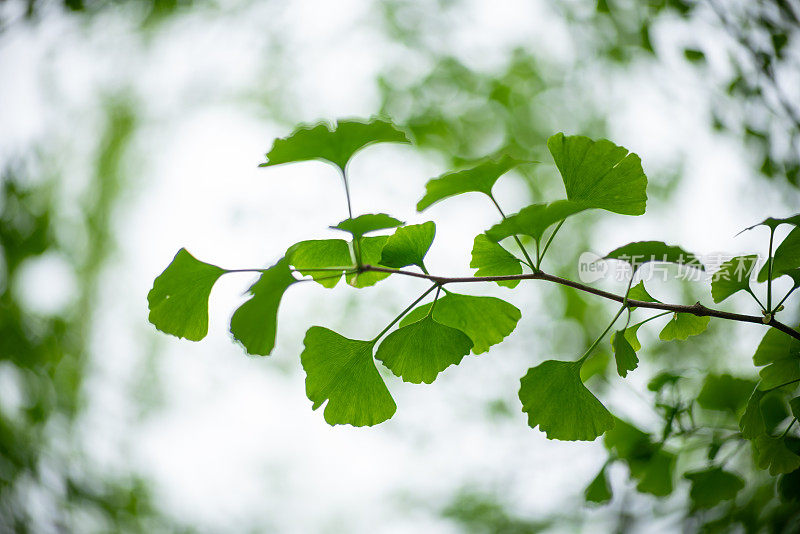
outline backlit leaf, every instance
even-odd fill
[[[712,297],[715,303],[721,302],[730,296],[741,290],[749,290],[750,286],[750,277],[754,267],[758,259],[758,255],[743,256],[735,257],[727,261],[720,266],[719,270],[714,273],[711,283],[711,289]]]
[[[497,276],[516,275],[522,273],[522,268],[521,261],[500,245],[488,239],[485,234],[480,234],[475,237],[472,252],[472,258],[469,266],[477,269],[474,276]],[[519,280],[508,280],[506,281],[497,281],[498,285],[511,288],[515,287],[519,284]]]
[[[729,411],[737,415],[747,402],[756,385],[755,381],[734,377],[728,374],[707,374],[703,386],[696,400],[701,407],[710,410]]]
[[[635,351],[627,339],[625,330],[621,330],[616,332],[612,341],[612,345],[614,350],[617,369],[619,376],[626,377],[629,371],[635,370],[638,366],[639,361]]]
[[[550,360],[528,370],[521,380],[519,395],[523,405],[523,412],[528,413],[528,425],[533,428],[539,427],[546,434],[547,438],[568,441],[592,441],[614,426],[614,418],[601,402],[585,387],[580,378],[580,363]]]
[[[637,335],[639,329],[645,322],[641,322],[630,326],[624,330],[624,336],[631,348],[635,351],[639,351],[642,347]],[[613,348],[616,338],[617,332],[612,334],[610,341]]]
[[[426,222],[421,224],[405,226],[398,228],[393,235],[389,236],[382,250],[380,263],[385,266],[395,268],[400,268],[410,265],[422,266],[424,258],[433,242],[436,228],[434,222]]]
[[[289,263],[293,266],[303,275],[309,275],[316,281],[325,287],[330,288],[336,286],[340,279],[344,269],[340,272],[325,270],[337,267],[343,268],[354,265],[348,243],[339,239],[329,239],[325,240],[311,240],[299,242],[288,249],[286,257]]]
[[[274,348],[277,329],[277,317],[279,305],[285,291],[297,280],[293,277],[287,260],[283,259],[263,273],[259,279],[249,290],[252,297],[240,306],[233,315],[230,322],[230,330],[234,338],[242,344],[250,355],[269,355]]]
[[[635,286],[631,287],[628,293],[628,297],[630,300],[634,300],[646,302],[660,302],[650,295],[646,289],[643,281],[639,281]]]
[[[584,493],[585,501],[600,504],[609,502],[612,498],[613,494],[606,475],[606,468],[604,466],[586,489]]]
[[[626,215],[640,215],[645,213],[647,179],[642,169],[640,158],[626,149],[604,139],[595,141],[583,136],[565,136],[562,132],[548,138],[547,145],[561,174],[569,200],[580,203],[586,207],[599,208]]]
[[[381,142],[391,142],[406,143],[410,142],[406,134],[387,121],[373,118],[367,121],[351,120],[342,120],[332,125],[325,123],[301,126],[286,138],[276,139],[271,149],[266,155],[267,161],[261,164],[262,167],[309,160],[322,160],[327,161],[343,169],[355,152],[368,145]]]
[[[469,337],[459,330],[438,323],[428,316],[419,321],[400,328],[392,333],[380,344],[376,353],[376,359],[380,361],[395,374],[407,382],[418,383],[424,382],[429,384],[433,382],[437,375],[451,365],[458,365],[465,355],[469,354],[473,344]]]
[[[615,259],[627,262],[636,270],[644,264],[650,262],[659,262],[672,263],[704,270],[704,266],[696,256],[676,246],[671,246],[659,241],[642,241],[627,244],[612,251],[605,256],[605,259]]]
[[[773,279],[800,267],[800,226],[793,229],[781,243],[774,252],[773,256],[772,275]],[[765,263],[758,275],[758,282],[765,282],[768,277],[768,263]]]
[[[375,266],[380,266],[381,256],[383,248],[389,236],[380,235],[382,236],[365,237],[359,238],[359,245],[362,259],[362,263]],[[347,283],[353,287],[360,288],[371,286],[388,277],[391,273],[369,271],[360,273],[348,273],[346,276]]]
[[[474,167],[459,171],[447,173],[428,181],[426,185],[426,193],[417,205],[417,211],[423,211],[431,205],[446,198],[469,192],[480,192],[490,196],[494,184],[501,176],[513,168],[526,162],[504,156],[498,159],[483,162]]]
[[[708,316],[701,317],[688,313],[674,313],[671,319],[665,326],[659,334],[659,338],[664,341],[679,340],[686,340],[688,337],[701,334],[707,329],[710,319]]]
[[[374,363],[372,352],[374,347],[374,341],[363,341],[346,338],[326,328],[314,326],[307,331],[304,341],[305,348],[301,354],[301,362],[306,374],[306,392],[315,410],[327,402],[324,411],[325,420],[331,425],[344,424],[355,426],[371,426],[382,422],[392,417],[396,410],[396,405]]]
[[[776,329],[769,329],[762,339],[753,357],[754,365],[758,367],[765,366],[760,372],[761,380],[758,388],[765,390],[773,388],[794,380],[800,380],[800,341]]]
[[[533,237],[536,241],[540,241],[544,233],[549,227],[573,214],[586,210],[587,206],[566,200],[560,200],[547,204],[543,203],[530,205],[524,208],[517,213],[504,218],[501,222],[495,225],[485,233],[490,240],[497,242],[513,235],[527,235]]]
[[[404,223],[386,214],[380,214],[366,214],[353,218],[344,220],[330,228],[341,230],[350,233],[356,238],[360,237],[368,233],[385,229],[394,228]]]
[[[432,315],[436,322],[462,331],[471,339],[474,345],[472,349],[473,353],[478,354],[488,351],[490,346],[499,343],[514,330],[521,316],[521,312],[513,305],[498,298],[493,297],[465,295],[450,292],[438,299]],[[420,306],[408,313],[400,322],[401,327],[420,320],[427,314],[431,303]]]
[[[744,482],[742,478],[719,467],[710,468],[687,473],[683,476],[691,482],[690,497],[695,508],[710,508],[726,500],[734,499],[740,490],[744,488]]]
[[[220,276],[226,272],[224,269],[195,259],[186,249],[181,248],[170,264],[154,281],[153,287],[148,294],[149,320],[157,329],[165,333],[195,341],[203,340],[208,330],[208,303],[211,290]]]

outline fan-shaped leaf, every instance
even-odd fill
[[[741,290],[749,290],[751,274],[758,259],[758,255],[748,255],[735,257],[727,261],[720,266],[719,270],[714,273],[711,283],[711,289],[712,297],[715,303],[721,302],[730,296]]]
[[[751,394],[749,398],[744,412],[739,422],[739,426],[742,433],[742,437],[751,440],[760,435],[766,434],[766,425],[763,414],[761,410],[761,400],[765,394],[758,386]]]
[[[527,235],[533,237],[536,241],[540,241],[545,231],[551,226],[576,213],[586,210],[587,206],[567,200],[559,200],[548,204],[544,203],[535,204],[525,207],[517,213],[504,218],[501,222],[495,225],[485,233],[490,240],[497,242],[513,235]]]
[[[429,221],[421,224],[405,226],[397,229],[393,235],[389,236],[382,250],[380,263],[388,267],[401,268],[410,265],[422,266],[424,258],[433,242],[436,228],[434,223]]]
[[[710,319],[708,316],[701,317],[688,313],[674,313],[671,319],[665,326],[659,334],[659,338],[664,341],[679,340],[686,340],[688,337],[701,334],[707,329]]]
[[[379,235],[381,236],[365,237],[359,238],[359,248],[361,255],[362,263],[375,266],[381,266],[381,257],[382,251],[389,236]],[[391,273],[368,271],[359,273],[349,273],[346,275],[347,283],[353,287],[360,288],[371,286],[388,277]]]
[[[584,495],[586,501],[598,504],[603,504],[608,502],[612,499],[613,494],[606,475],[605,465],[585,490]]]
[[[756,385],[755,381],[734,377],[728,374],[708,374],[705,379],[703,386],[696,400],[701,407],[711,410],[729,411],[737,415],[745,405]]]
[[[521,380],[519,395],[523,405],[523,412],[528,413],[528,424],[533,428],[539,427],[546,434],[547,438],[568,441],[592,441],[614,426],[614,418],[601,402],[585,387],[580,378],[580,362],[570,362],[550,360],[528,370]]]
[[[354,426],[371,426],[382,422],[392,417],[396,410],[396,405],[374,363],[372,353],[375,342],[349,339],[323,327],[313,326],[307,331],[304,341],[305,348],[301,354],[301,362],[306,374],[306,392],[315,410],[327,401],[324,412],[325,419],[330,425],[347,424]]]
[[[719,467],[714,467],[687,473],[683,476],[691,482],[690,497],[694,506],[698,508],[710,508],[725,500],[734,499],[739,491],[744,488],[744,482],[742,478]]]
[[[616,332],[612,340],[612,344],[615,355],[617,369],[619,376],[626,377],[628,372],[637,369],[639,361],[635,351],[629,342],[625,330],[621,330]]]
[[[644,264],[650,262],[660,262],[673,263],[704,270],[704,266],[696,256],[676,246],[671,246],[659,241],[642,241],[627,244],[612,251],[605,256],[605,259],[615,259],[627,262],[636,270]]]
[[[352,234],[354,238],[358,238],[368,233],[385,229],[394,228],[404,223],[386,214],[382,214],[366,214],[353,218],[344,220],[330,228],[341,230]]]
[[[153,287],[148,294],[149,320],[159,330],[165,333],[195,341],[203,340],[208,330],[208,302],[211,291],[218,278],[227,271],[219,267],[198,260],[182,247],[177,253],[170,264],[154,281]]]
[[[501,276],[521,274],[522,270],[521,261],[510,253],[500,245],[488,239],[485,234],[480,234],[475,237],[472,252],[472,258],[469,266],[477,269],[474,276]],[[497,281],[498,285],[511,288],[515,287],[519,284],[519,280],[508,280],[506,281]]]
[[[767,366],[760,371],[761,381],[758,386],[762,390],[767,390],[795,380],[800,380],[800,341],[795,339],[788,335],[775,329],[771,329],[766,332],[753,357],[754,366]]]
[[[756,465],[761,469],[769,469],[770,475],[774,476],[791,472],[800,468],[800,457],[787,448],[784,439],[771,437],[765,434],[757,437],[752,441],[756,458]]]
[[[286,256],[288,262],[296,268],[302,275],[309,275],[316,281],[325,287],[331,288],[337,285],[346,267],[354,264],[347,241],[336,239],[328,239],[326,240],[311,240],[299,242],[288,249]],[[342,267],[342,272],[328,270],[336,267]]]
[[[800,227],[795,227],[780,244],[775,251],[773,255],[772,275],[773,279],[788,273],[800,267]],[[763,282],[767,280],[769,271],[769,266],[766,262],[758,274],[758,281]]]

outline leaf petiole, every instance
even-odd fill
[[[623,305],[619,310],[607,327],[602,333],[592,344],[583,355],[576,363],[581,366],[600,342],[607,334],[625,309],[627,308],[627,305]]]
[[[555,236],[562,226],[567,219],[562,219],[555,228],[550,235],[539,257],[539,261],[536,268],[540,268],[540,267],[545,255],[549,248],[551,243]]]
[[[534,271],[538,271],[538,267],[535,266],[533,260],[532,260],[523,244],[516,233],[513,237],[518,246],[526,260],[526,264]],[[490,194],[489,197],[497,209],[503,219],[507,218],[504,212],[496,200],[493,195]],[[538,241],[537,246],[538,248]]]
[[[441,288],[440,284],[434,284],[424,292],[415,300],[392,320],[376,337],[371,340],[372,344],[376,342],[384,335],[404,316],[425,297],[436,288]]]

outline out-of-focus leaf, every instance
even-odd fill
[[[347,424],[354,426],[371,426],[382,422],[392,417],[396,410],[396,405],[374,363],[372,352],[375,342],[349,339],[323,327],[313,326],[307,331],[304,341],[304,349],[301,355],[301,362],[306,374],[306,394],[313,403],[313,409],[317,409],[327,401],[324,412],[325,419],[330,425]]]
[[[687,473],[683,476],[691,482],[690,497],[695,508],[710,508],[726,500],[732,500],[745,485],[742,478],[719,467],[710,468]]]
[[[647,197],[646,193],[647,179],[642,169],[640,158],[626,149],[603,139],[596,141],[584,136],[565,136],[562,132],[548,138],[547,146],[562,176],[568,199],[588,207],[604,209],[613,212],[628,215],[640,215],[645,213]]]
[[[203,340],[208,330],[208,302],[211,291],[218,278],[227,271],[219,267],[198,260],[182,247],[177,253],[170,264],[154,281],[153,286],[148,294],[149,320],[157,329],[165,333],[195,341]]]
[[[749,398],[744,412],[739,422],[739,425],[743,438],[752,440],[758,436],[766,434],[766,426],[763,414],[761,408],[761,401],[765,394],[761,389],[754,389]]]
[[[659,334],[659,338],[664,341],[679,340],[686,340],[688,337],[701,334],[707,329],[710,319],[708,316],[702,317],[696,316],[690,313],[674,313],[671,319],[665,326]]]
[[[606,475],[606,468],[604,466],[593,480],[587,487],[584,493],[585,501],[598,504],[604,504],[612,500],[613,494]]]
[[[750,286],[750,277],[754,267],[758,259],[757,255],[743,256],[735,257],[721,265],[718,271],[714,273],[711,283],[711,289],[712,297],[715,303],[721,302],[730,296],[741,290],[749,290]]]
[[[650,380],[647,387],[650,391],[657,392],[664,388],[668,384],[674,384],[683,378],[683,377],[668,371],[662,371]]]
[[[531,428],[539,427],[546,435],[548,439],[556,439],[566,441],[592,441],[614,426],[614,418],[601,402],[582,384],[580,377],[580,362],[570,362],[550,360],[528,370],[521,380],[519,395],[523,405],[523,412],[528,413],[528,423]]]
[[[796,419],[800,420],[800,395],[790,400],[789,404],[792,415]]]
[[[628,465],[632,477],[638,480],[637,487],[638,491],[659,496],[669,495],[673,489],[673,472],[676,459],[674,454],[664,450],[660,446],[652,441],[649,435],[630,424],[617,418],[614,427],[605,434],[604,439],[605,447]]]
[[[398,228],[393,235],[389,236],[382,250],[380,263],[388,267],[401,268],[410,265],[422,266],[424,258],[434,239],[436,228],[434,222],[426,222],[422,224],[411,225]]]
[[[480,234],[475,237],[471,257],[470,267],[477,268],[474,276],[500,276],[522,274],[522,268],[521,261],[500,245],[488,239],[485,234]],[[507,281],[497,281],[498,285],[511,288],[515,287],[519,284],[519,280],[509,280]]]
[[[395,374],[407,382],[432,384],[438,374],[451,365],[458,365],[465,355],[469,354],[473,344],[469,337],[459,330],[437,323],[430,315],[419,321],[400,328],[391,334],[380,344],[376,353],[376,359],[380,361]]]
[[[753,357],[754,365],[758,367],[765,366],[760,372],[761,380],[758,388],[765,390],[773,388],[794,380],[800,380],[800,341],[776,329],[769,329],[762,339]]]
[[[234,312],[230,322],[230,331],[235,339],[243,345],[249,354],[258,355],[269,355],[274,348],[277,329],[277,318],[279,305],[285,291],[297,281],[292,275],[287,259],[282,259],[272,267],[263,273],[259,279],[248,291],[253,296]]]
[[[473,353],[478,354],[488,351],[489,347],[500,342],[514,330],[521,316],[519,309],[506,301],[493,297],[464,295],[450,292],[438,300],[432,315],[434,320],[439,323],[459,330],[467,334],[474,344],[472,349]],[[420,306],[408,313],[400,322],[401,327],[418,321],[428,314],[431,303]]]
[[[483,162],[474,167],[459,171],[447,173],[428,181],[426,185],[426,193],[417,205],[417,210],[422,211],[438,201],[457,195],[470,192],[481,192],[490,197],[493,186],[499,178],[513,168],[524,163],[531,163],[504,156],[498,159]]]
[[[755,381],[733,377],[728,374],[708,374],[705,379],[703,386],[696,400],[701,407],[711,410],[728,411],[737,414],[746,403],[756,385]]]
[[[286,163],[318,159],[330,162],[343,170],[354,153],[368,145],[381,142],[410,143],[407,135],[388,121],[373,118],[367,121],[351,120],[342,120],[332,125],[324,123],[299,127],[287,137],[275,140],[270,150],[266,155],[267,161],[259,166],[264,167]]]

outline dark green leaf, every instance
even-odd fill
[[[299,242],[288,249],[286,257],[289,263],[293,266],[303,275],[309,275],[316,281],[325,287],[331,288],[337,285],[345,268],[354,264],[347,241],[336,239],[328,239],[326,240],[311,240]],[[343,267],[341,272],[327,270],[335,267]]]
[[[437,323],[430,315],[419,321],[400,328],[388,336],[380,345],[376,353],[376,359],[380,361],[395,374],[407,382],[418,383],[432,383],[438,374],[451,365],[458,365],[465,355],[469,354],[473,344],[469,337],[459,330]]]
[[[788,335],[775,329],[769,329],[762,339],[753,357],[754,365],[758,367],[767,366],[760,371],[761,381],[758,388],[765,390],[773,388],[794,380],[800,380],[800,340],[795,339]]]
[[[701,334],[706,330],[710,320],[708,316],[702,317],[696,316],[690,313],[674,313],[671,319],[665,326],[659,334],[659,338],[664,341],[679,340],[686,340],[688,337]]]
[[[586,489],[584,493],[585,501],[600,504],[608,503],[612,498],[613,494],[606,475],[606,468],[604,466]]]
[[[298,127],[289,137],[274,140],[271,150],[266,154],[267,161],[261,164],[262,167],[316,159],[327,161],[343,169],[355,152],[368,145],[381,142],[393,142],[406,143],[410,142],[406,134],[387,121],[372,118],[368,121],[348,120],[339,121],[332,126],[326,123]]]
[[[787,502],[795,502],[800,501],[800,469],[798,469],[780,477],[777,485],[778,493],[782,501]]]
[[[380,267],[380,263],[382,251],[389,236],[382,236],[364,237],[359,239],[362,263]],[[353,287],[360,288],[371,286],[388,277],[391,273],[369,271],[360,273],[348,273],[346,276],[347,283]]]
[[[701,51],[696,49],[686,48],[683,52],[686,59],[691,62],[696,63],[705,62],[705,54]]]
[[[383,248],[380,263],[385,266],[395,268],[400,268],[410,265],[422,266],[424,258],[434,239],[436,229],[434,222],[427,222],[422,224],[405,226],[397,229],[394,234],[389,237]]]
[[[744,412],[739,422],[739,426],[742,433],[743,438],[752,440],[758,436],[766,434],[766,426],[763,414],[761,408],[761,400],[765,394],[762,390],[757,388],[752,393],[749,398]]]
[[[627,339],[626,330],[621,330],[616,332],[612,340],[612,345],[614,350],[617,369],[619,376],[626,377],[629,371],[635,370],[638,366],[639,361],[635,351]]]
[[[231,318],[230,330],[234,338],[242,344],[250,355],[269,355],[274,348],[277,329],[277,317],[279,305],[285,291],[297,280],[293,277],[287,260],[283,259],[263,273],[259,279],[248,291],[253,296],[238,308]]]
[[[500,342],[513,331],[522,315],[518,308],[507,302],[494,297],[477,296],[465,295],[450,292],[438,300],[432,315],[436,322],[459,330],[467,334],[474,344],[472,352],[478,354],[488,351],[489,347]],[[399,322],[401,327],[420,320],[427,315],[431,304],[429,303],[414,309]]]
[[[513,235],[529,235],[537,241],[541,240],[543,233],[552,225],[572,215],[585,210],[588,207],[565,199],[546,204],[542,203],[528,206],[516,214],[508,216],[488,230],[486,234],[490,240],[497,242]]]
[[[790,224],[796,226],[800,226],[800,214],[798,214],[785,218],[774,218],[770,217],[766,219],[761,222],[746,228],[742,232],[750,230],[759,226],[766,226],[773,230],[777,228],[780,224]]]
[[[790,399],[790,403],[789,403],[792,415],[796,419],[800,420],[800,396]]]
[[[663,372],[658,373],[654,378],[650,380],[647,387],[650,391],[657,392],[664,388],[668,384],[673,384],[684,378],[679,375],[666,371],[661,371]]]
[[[642,169],[640,158],[635,154],[607,140],[594,141],[584,136],[566,136],[561,132],[549,138],[547,144],[563,179],[568,199],[588,207],[605,209],[612,212],[629,215],[640,215],[645,213],[647,179]]]
[[[697,398],[698,404],[703,408],[711,410],[728,411],[737,414],[746,403],[756,385],[755,381],[733,377],[728,374],[717,375],[713,374],[707,374],[703,386]]]
[[[690,497],[695,508],[710,508],[726,500],[733,500],[739,491],[744,488],[744,481],[738,476],[719,467],[714,467],[687,473],[683,476],[691,482]]]
[[[349,339],[323,327],[313,326],[307,331],[304,341],[304,349],[301,355],[301,362],[306,374],[306,392],[315,410],[327,401],[324,412],[325,419],[330,425],[345,424],[356,426],[371,426],[382,422],[392,417],[396,410],[396,405],[375,366],[372,353],[375,342]]]
[[[203,340],[208,330],[208,302],[211,290],[220,276],[226,272],[224,269],[195,259],[186,249],[181,248],[170,264],[154,281],[153,287],[148,294],[149,320],[159,330],[165,333],[195,341]]]
[[[486,161],[472,168],[444,174],[427,182],[426,187],[426,193],[417,205],[417,211],[423,211],[431,205],[446,198],[468,192],[480,192],[490,196],[494,184],[501,176],[513,168],[526,162],[504,156],[498,159]]]
[[[521,380],[519,395],[523,405],[523,412],[528,413],[528,423],[531,428],[539,427],[546,435],[548,439],[556,439],[566,441],[592,441],[614,426],[614,418],[601,402],[585,387],[580,378],[580,362],[569,362],[549,360],[529,370]]]
[[[469,266],[477,269],[474,276],[496,276],[517,275],[522,273],[522,268],[521,261],[510,253],[500,245],[488,239],[485,234],[479,234],[475,238],[471,255],[473,255]],[[519,284],[519,280],[509,280],[507,281],[497,281],[498,285],[511,288],[515,287]]]
[[[753,441],[757,466],[761,469],[769,469],[770,475],[774,476],[791,472],[800,468],[800,457],[787,448],[784,439],[771,437],[767,435],[759,435]]]
[[[677,264],[704,270],[704,266],[696,256],[676,246],[671,246],[659,241],[642,241],[627,244],[612,251],[605,256],[605,259],[615,259],[627,262],[632,265],[635,270],[648,262],[664,262]]]
[[[674,455],[662,449],[660,445],[653,442],[648,434],[621,419],[616,419],[614,428],[608,431],[604,438],[604,444],[606,448],[613,452],[628,465],[632,477],[638,480],[637,487],[638,491],[659,496],[665,496],[671,494],[673,487],[673,472],[676,459]]]
[[[758,259],[757,255],[742,256],[735,257],[722,264],[712,277],[711,288],[712,297],[715,303],[721,302],[730,296],[741,290],[749,290],[751,273]]]
[[[772,275],[773,279],[778,277],[800,267],[800,225],[792,230],[775,251],[773,257]],[[766,262],[758,274],[758,282],[764,282],[768,279],[768,270],[769,266]]]
[[[331,228],[347,232],[358,238],[368,233],[385,229],[394,228],[404,223],[386,214],[380,214],[366,214],[350,219],[346,219]]]

